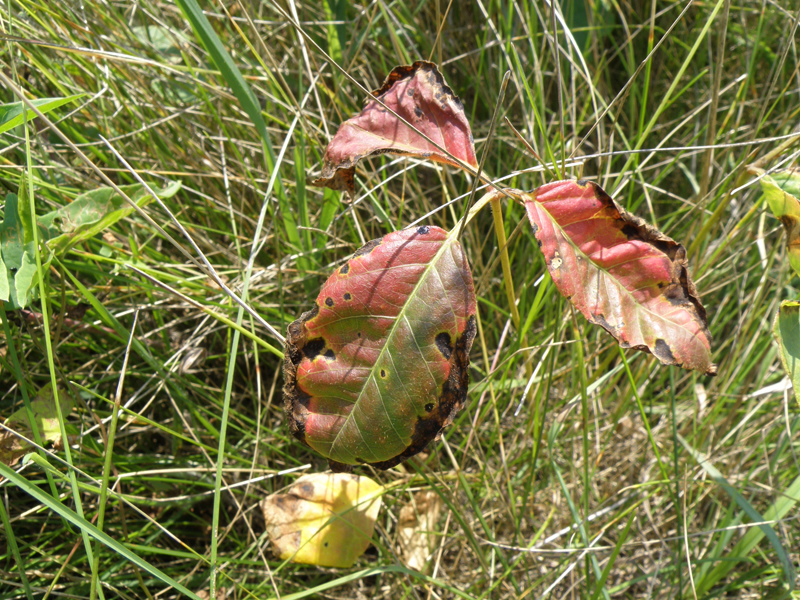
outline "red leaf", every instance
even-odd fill
[[[515,192],[523,197],[534,233],[545,256],[548,269],[557,288],[589,321],[606,329],[622,346],[653,353],[663,364],[676,365],[714,375],[717,369],[711,361],[710,351],[711,337],[707,326],[706,313],[688,273],[688,264],[684,247],[617,205],[602,188],[591,182],[559,181],[542,186],[530,193]]]
[[[469,352],[476,330],[476,301],[470,268],[456,237],[437,227],[425,226],[393,233],[367,244],[331,275],[322,288],[314,307],[289,326],[284,367],[284,405],[292,434],[330,460],[335,469],[366,462],[385,470],[421,451],[450,422],[463,405],[468,387]]]
[[[412,66],[396,66],[387,77],[382,87],[371,93],[430,139],[457,158],[473,167],[477,167],[472,135],[461,101],[446,84],[435,64],[418,60]],[[355,166],[360,159],[376,154],[393,153],[425,158],[459,167],[459,163],[453,160],[377,102],[370,99],[362,112],[342,124],[326,150],[321,175],[313,184],[347,192],[352,197],[355,191],[354,180]]]

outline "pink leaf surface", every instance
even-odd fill
[[[328,459],[336,470],[364,462],[386,469],[418,453],[447,426],[464,403],[468,385],[469,351],[476,331],[476,302],[472,277],[467,260],[456,238],[438,227],[424,226],[389,234],[364,246],[343,266],[336,270],[323,285],[314,307],[289,326],[284,367],[284,404],[290,429],[296,437]]]
[[[461,101],[446,84],[435,64],[418,60],[413,65],[395,67],[387,77],[382,87],[371,93],[431,140],[468,165],[477,167],[472,134]],[[355,166],[361,158],[384,153],[393,153],[425,158],[459,167],[459,163],[448,156],[376,101],[370,99],[361,112],[342,124],[326,150],[320,177],[314,181],[314,185],[345,191],[352,197],[355,189],[354,180]]]
[[[606,329],[622,346],[652,353],[664,364],[676,365],[714,375],[717,368],[711,361],[710,349],[711,337],[707,326],[706,313],[688,273],[688,264],[684,247],[617,205],[604,190],[592,182],[558,181],[543,186],[529,193],[515,192],[523,198],[534,233],[545,256],[548,270],[557,288],[589,321]]]

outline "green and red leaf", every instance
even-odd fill
[[[430,143],[425,136],[446,150],[457,159],[472,167],[477,167],[472,134],[461,101],[447,85],[434,63],[418,61],[411,65],[395,67],[387,77],[382,87],[371,93],[384,104],[369,99],[362,111],[342,124],[327,148],[320,177],[314,181],[314,185],[344,191],[352,197],[355,189],[354,181],[355,165],[363,158],[377,154],[390,153],[419,157],[463,168],[461,164]],[[386,109],[383,104],[416,128],[412,128]]]
[[[513,192],[523,199],[537,240],[545,256],[548,270],[557,288],[589,321],[606,329],[622,346],[652,353],[664,364],[681,366],[711,375],[716,374],[716,366],[711,361],[711,339],[704,309],[688,271],[688,263],[685,248],[642,220],[619,207],[602,188],[592,182],[558,181],[543,186],[529,193]]]
[[[365,245],[324,283],[314,307],[289,326],[284,369],[285,408],[291,431],[297,438],[330,460],[334,469],[366,462],[385,470],[419,452],[448,425],[464,403],[469,379],[469,353],[476,329],[476,302],[471,270],[456,236],[436,227],[425,226],[392,233]]]

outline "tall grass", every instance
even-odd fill
[[[0,69],[28,99],[86,95],[0,136],[0,179],[4,197],[26,181],[24,207],[41,215],[102,184],[183,182],[179,195],[137,213],[49,264],[40,265],[39,299],[25,311],[5,311],[0,368],[0,415],[9,416],[49,382],[78,406],[61,420],[70,441],[65,449],[46,448],[1,474],[0,597],[208,598],[213,586],[217,598],[455,598],[796,596],[790,565],[800,562],[798,404],[786,389],[770,328],[779,300],[797,297],[779,223],[767,212],[744,167],[784,144],[800,116],[796,5],[769,1],[669,3],[563,2],[555,16],[548,3],[522,0],[423,1],[199,2],[211,29],[202,31],[173,3],[7,1],[0,9]],[[691,249],[691,267],[708,313],[719,375],[714,379],[659,365],[652,356],[619,350],[608,335],[575,316],[553,287],[520,205],[501,206],[520,325],[513,323],[491,215],[485,210],[463,233],[479,297],[479,332],[472,354],[472,388],[466,408],[429,452],[388,472],[363,472],[393,487],[386,493],[373,546],[351,572],[322,569],[277,561],[267,541],[258,502],[305,472],[325,470],[327,463],[289,437],[282,412],[281,333],[313,300],[330,271],[363,243],[420,219],[450,229],[462,214],[472,182],[447,168],[389,156],[372,159],[359,168],[355,201],[308,185],[338,124],[360,109],[365,96],[329,59],[369,90],[377,87],[393,66],[432,56],[468,110],[479,155],[485,145],[503,75],[512,72],[501,110],[559,177],[593,177],[623,205]],[[436,491],[444,504],[433,562],[425,575],[404,568],[396,542],[398,510],[420,489]],[[551,178],[500,119],[485,165],[487,175],[530,190]],[[796,164],[797,147],[790,141],[768,166]],[[0,90],[1,103],[19,101],[9,85]],[[247,302],[246,312],[225,289]]]

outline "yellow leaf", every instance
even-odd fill
[[[31,404],[32,411],[40,435],[43,442],[50,442],[55,448],[59,448],[62,443],[58,414],[49,383],[41,389]],[[23,455],[31,451],[32,446],[6,429],[1,429],[0,434],[0,462],[12,467]],[[3,424],[31,441],[34,437],[27,411],[24,407],[12,413]],[[63,391],[59,390],[59,401],[64,418],[70,413],[73,407],[73,402]]]
[[[376,518],[381,505],[382,486],[367,477],[341,473],[306,475],[297,480],[286,493],[274,494],[266,498],[262,504],[267,531],[281,559],[288,559],[294,562],[321,566],[345,568],[352,566],[370,544]]]

